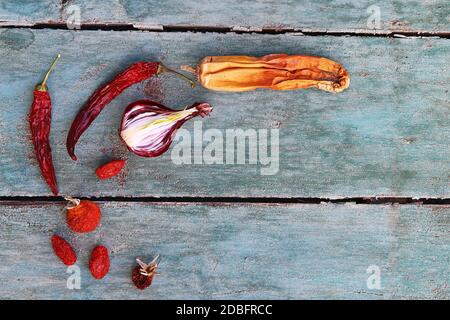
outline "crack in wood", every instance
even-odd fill
[[[101,197],[79,197],[82,199],[88,199],[101,202],[125,202],[158,203],[188,203],[221,204],[231,204],[235,203],[248,204],[275,204],[336,204],[355,204],[378,205],[437,205],[446,206],[450,205],[450,198],[423,198],[401,197],[364,197],[334,198],[319,198],[309,197],[301,198],[297,197],[293,198],[271,197],[177,197],[112,197],[105,196]],[[36,204],[47,203],[63,203],[67,202],[63,197],[47,196],[10,196],[2,196],[0,199],[0,205],[4,205],[30,203]]]
[[[417,38],[415,37],[427,38],[431,37],[450,39],[450,32],[446,31],[418,31],[410,30],[406,31],[396,30],[368,30],[364,29],[332,30],[326,29],[320,30],[288,28],[265,28],[246,26],[213,26],[191,25],[153,25],[125,23],[82,23],[79,30],[119,31],[161,32],[191,32],[214,33],[226,33],[245,34],[249,33],[262,34],[292,34],[302,36],[331,36],[344,37],[348,36],[357,37],[376,37],[399,38]],[[18,28],[41,29],[70,30],[65,22],[32,23],[20,24],[13,22],[1,21],[0,28]]]

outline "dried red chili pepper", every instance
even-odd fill
[[[67,224],[72,231],[80,233],[85,233],[90,232],[96,229],[100,222],[101,218],[101,212],[98,206],[94,202],[87,200],[83,200],[75,199],[71,197],[66,197],[64,198],[72,204],[67,208],[66,220]]]
[[[126,162],[125,160],[113,160],[103,165],[96,169],[96,174],[98,178],[102,180],[111,178],[115,176],[120,173]]]
[[[138,265],[133,269],[132,274],[132,280],[134,285],[139,289],[143,290],[151,285],[154,275],[157,275],[156,269],[158,268],[160,259],[158,254],[151,262],[147,264],[143,262],[139,259],[136,259]]]
[[[61,260],[65,265],[72,265],[77,261],[77,257],[75,251],[67,241],[61,237],[57,235],[53,235],[51,239],[53,249],[55,253]]]
[[[79,112],[73,122],[68,135],[66,145],[68,153],[73,160],[77,160],[75,153],[75,146],[80,137],[100,113],[106,105],[119,95],[126,89],[132,85],[138,83],[155,75],[166,72],[170,72],[175,74],[190,82],[193,88],[196,84],[185,76],[166,67],[160,63],[156,62],[137,62],[130,66],[105,85],[95,91]]]
[[[97,246],[93,249],[89,263],[89,267],[90,271],[94,278],[98,279],[102,279],[108,272],[110,267],[110,262],[107,248],[103,246]]]
[[[51,72],[54,68],[61,54],[58,54],[51,65],[40,84],[36,85],[34,92],[34,97],[29,116],[29,121],[35,153],[37,159],[40,167],[41,173],[54,196],[58,194],[57,183],[52,159],[52,155],[49,140],[51,121],[51,100],[46,83]]]

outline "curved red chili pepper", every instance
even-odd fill
[[[81,136],[84,132],[100,113],[106,105],[119,95],[126,89],[132,85],[138,83],[155,75],[165,72],[172,72],[190,81],[192,87],[196,85],[189,79],[183,75],[165,67],[161,63],[155,62],[137,62],[130,66],[105,85],[95,91],[77,115],[73,122],[68,135],[66,145],[68,153],[73,160],[77,160],[75,153],[75,146]]]
[[[51,101],[46,82],[51,71],[52,71],[61,55],[58,55],[47,72],[42,82],[35,87],[33,101],[29,115],[29,121],[36,157],[38,161],[42,175],[54,195],[58,194],[57,182],[52,161],[51,146],[50,148],[49,138],[51,122]]]

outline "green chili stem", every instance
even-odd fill
[[[168,72],[172,73],[178,77],[187,81],[190,83],[192,88],[196,87],[195,86],[195,82],[186,76],[178,72],[167,67],[160,63],[158,69],[158,74],[166,72]]]
[[[52,72],[61,56],[61,54],[58,54],[52,63],[50,67],[44,77],[40,85],[43,87],[45,87],[46,83],[51,72]]]
[[[188,65],[182,65],[180,68],[181,70],[186,71],[195,75],[197,74],[197,73],[196,69]]]

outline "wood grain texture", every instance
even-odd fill
[[[103,220],[100,228],[91,234],[75,236],[66,229],[61,205],[39,204],[18,206],[0,205],[0,283],[0,299],[6,299],[194,299],[296,299],[301,298],[322,299],[449,299],[449,238],[450,208],[429,206],[341,205],[292,205],[288,206],[189,204],[102,203]],[[66,289],[67,269],[53,254],[50,244],[50,237],[55,231],[71,241],[79,254],[77,265],[81,272],[81,290]],[[155,254],[162,254],[160,274],[148,290],[140,292],[131,285],[130,274],[136,257],[150,258]],[[97,244],[105,244],[111,251],[111,272],[102,280],[94,280],[86,267],[91,250]],[[377,265],[381,272],[381,290],[367,289],[367,267]]]
[[[39,0],[35,1],[19,0],[2,0],[0,3],[0,25],[32,25],[41,22],[48,22],[62,19],[61,18],[61,1],[49,0]]]
[[[49,86],[54,104],[51,137],[55,165],[61,193],[88,196],[234,196],[329,197],[333,198],[362,196],[448,197],[450,193],[449,175],[450,169],[450,115],[448,58],[450,54],[450,42],[445,39],[402,39],[330,37],[311,37],[287,35],[257,35],[88,31],[76,32],[67,31],[15,29],[0,31],[0,93],[0,141],[1,145],[0,170],[0,196],[41,196],[50,194],[40,175],[29,138],[27,118],[32,99],[32,90],[57,52],[62,52],[62,59],[49,80]],[[65,141],[71,122],[82,105],[96,88],[131,63],[140,59],[159,60],[174,68],[184,64],[195,65],[203,56],[235,54],[262,55],[281,52],[324,56],[342,63],[348,70],[352,78],[349,90],[335,95],[313,89],[287,92],[259,91],[240,93],[224,93],[209,91],[198,87],[193,90],[182,81],[172,76],[165,76],[144,82],[129,89],[108,106],[80,140],[77,148],[78,162],[71,161],[65,150]],[[196,101],[209,101],[215,108],[210,117],[185,124],[185,128],[193,134],[194,125],[203,125],[203,130],[218,129],[224,134],[226,129],[279,129],[279,171],[273,175],[261,176],[261,165],[203,164],[176,165],[171,161],[172,149],[159,158],[147,159],[130,154],[119,140],[117,132],[121,114],[129,102],[147,97],[176,108],[182,108]],[[113,157],[128,158],[127,172],[122,178],[99,182],[94,174],[95,167]],[[235,149],[224,146],[225,154]]]
[[[74,17],[73,5],[79,8],[82,23],[119,23],[132,24],[140,28],[157,28],[164,25],[175,26],[193,26],[230,27],[239,31],[258,30],[262,28],[281,29],[296,29],[306,31],[342,31],[347,32],[362,31],[376,31],[450,32],[449,18],[450,6],[449,2],[444,0],[407,1],[393,0],[378,2],[367,0],[360,1],[298,0],[229,0],[221,1],[199,0],[187,0],[183,1],[169,0],[162,1],[156,0],[141,1],[135,0],[69,0],[65,1],[51,0],[28,1],[24,0],[3,0],[0,5],[0,20],[5,24],[64,23]],[[372,5],[378,5],[380,16],[380,25],[374,30],[373,25],[367,22],[370,16],[374,14]]]

